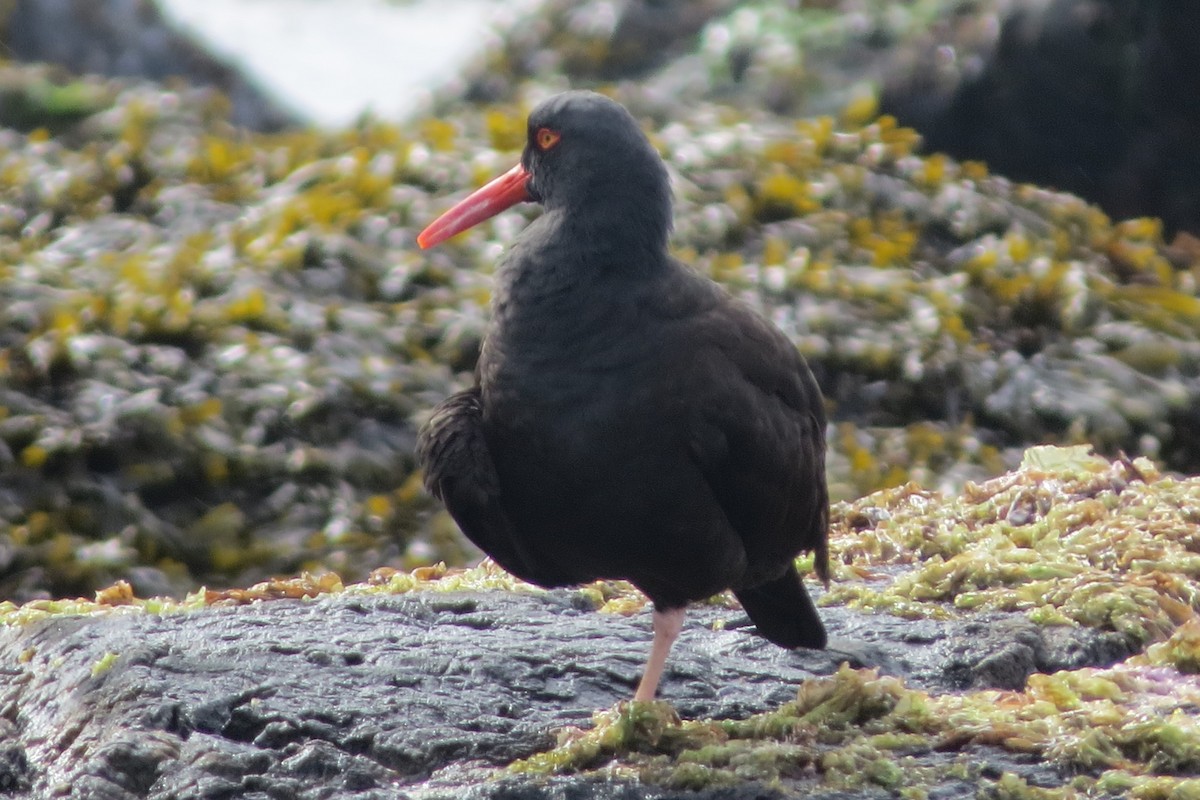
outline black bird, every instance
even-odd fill
[[[801,551],[814,551],[817,575],[828,581],[824,413],[820,391],[802,356],[778,329],[667,253],[673,203],[665,165],[625,108],[598,93],[571,91],[547,99],[529,115],[527,142],[520,164],[454,206],[417,237],[428,248],[521,201],[538,201],[545,209],[516,240],[500,262],[492,306],[493,318],[476,367],[476,385],[441,402],[419,434],[418,453],[428,490],[441,499],[466,536],[509,572],[547,588],[604,579],[628,579],[653,601],[654,642],[635,700],[653,700],[669,649],[682,626],[686,604],[731,588],[762,635],[782,647],[824,648],[825,630],[792,562]]]

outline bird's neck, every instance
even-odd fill
[[[644,217],[634,214],[619,218],[571,213],[567,210],[549,210],[534,222],[515,245],[506,262],[504,271],[514,290],[527,291],[535,295],[558,294],[596,299],[594,294],[597,284],[634,284],[661,271],[669,261],[665,228],[646,221]]]
[[[492,335],[509,347],[534,355],[543,348],[562,353],[566,341],[585,348],[588,340],[605,338],[630,312],[627,306],[643,285],[659,276],[670,264],[665,241],[652,241],[626,226],[606,225],[603,221],[580,224],[574,216],[551,209],[532,223],[506,255],[497,276],[494,294]]]
[[[668,258],[666,225],[641,214],[631,213],[618,217],[605,217],[594,215],[562,213],[557,215],[556,232],[564,247],[570,250],[580,262],[579,272],[586,271],[597,277],[611,276],[615,273],[625,275],[630,279],[652,273],[663,265]]]

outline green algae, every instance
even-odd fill
[[[24,625],[54,617],[122,613],[142,613],[157,614],[184,613],[214,606],[232,606],[279,600],[310,600],[324,596],[398,595],[416,592],[484,592],[488,591],[541,593],[545,590],[514,577],[489,560],[470,568],[452,568],[440,563],[403,572],[392,568],[378,568],[364,582],[347,584],[334,572],[303,573],[295,577],[270,579],[246,588],[216,589],[202,588],[179,599],[168,597],[138,598],[129,582],[122,580],[96,592],[94,598],[41,599],[19,604],[9,601],[0,601],[0,625]],[[608,613],[629,614],[645,605],[646,600],[627,583],[602,581],[579,588],[580,596],[594,603],[596,610]]]
[[[1178,479],[1160,474],[1149,461],[1108,460],[1092,455],[1087,447],[1030,449],[1020,470],[981,484],[969,484],[959,498],[949,500],[909,485],[835,508],[831,550],[840,577],[857,580],[837,585],[822,602],[843,603],[910,616],[942,617],[953,611],[1018,611],[1043,624],[1081,625],[1122,633],[1136,646],[1166,638],[1200,606],[1200,573],[1194,549],[1198,533],[1194,515],[1200,504],[1200,479]],[[914,567],[887,579],[880,569],[897,566]]]
[[[228,606],[278,600],[309,600],[324,596],[398,595],[416,592],[503,592],[542,593],[546,590],[512,576],[488,558],[470,568],[449,567],[443,562],[406,571],[385,567],[374,570],[365,582],[347,583],[335,572],[304,573],[290,578],[273,578],[245,588],[217,589],[202,588],[179,599],[164,596],[144,598],[137,596],[129,582],[122,580],[96,592],[94,598],[37,599],[21,604],[0,600],[0,625],[23,625],[57,616],[82,616],[111,613],[141,613],[160,614],[188,612],[212,606]],[[577,588],[578,596],[599,612],[627,616],[642,610],[648,603],[646,597],[625,581],[597,581]],[[728,593],[710,599],[708,603],[733,607],[735,602]]]
[[[9,71],[0,77],[0,103],[4,107],[4,125],[24,131],[58,132],[69,129],[78,122],[110,106],[115,100],[115,93],[111,87],[92,77],[70,75],[53,67],[39,65],[19,71]]]
[[[92,665],[91,674],[93,678],[98,677],[109,671],[115,664],[119,657],[118,653],[107,652]]]
[[[901,680],[843,666],[834,676],[806,681],[794,702],[744,720],[680,720],[666,704],[624,703],[595,715],[591,730],[563,730],[557,747],[510,765],[508,771],[520,774],[603,773],[634,776],[643,782],[674,788],[708,788],[752,780],[776,785],[817,784],[826,787],[856,791],[873,785],[919,798],[925,786],[952,779],[977,783],[986,797],[1097,797],[1121,785],[1139,796],[1185,797],[1193,788],[1200,737],[1191,709],[1200,686],[1187,679],[1165,695],[1160,684],[1171,677],[1126,665],[1031,676],[1025,691],[932,695],[905,687]],[[934,753],[978,752],[980,746],[1020,755],[1035,755],[1080,778],[1054,789],[1032,787],[1020,776],[1007,772],[994,781],[981,776],[978,756],[931,758]]]
[[[821,603],[844,602],[903,615],[945,617],[986,609],[1024,612],[1047,624],[1084,625],[1123,633],[1134,646],[1150,643],[1144,653],[1113,666],[1030,675],[1024,690],[936,694],[908,688],[902,680],[844,666],[835,675],[804,682],[794,701],[742,720],[680,720],[664,705],[623,704],[595,716],[592,729],[563,731],[558,747],[510,765],[519,774],[617,774],[671,789],[714,788],[751,780],[774,786],[804,786],[857,791],[876,786],[904,797],[922,797],[926,787],[953,780],[975,785],[980,797],[1033,798],[1141,797],[1186,798],[1196,791],[1200,752],[1197,607],[1197,578],[1188,556],[1196,545],[1200,482],[1162,475],[1148,461],[1098,458],[1087,447],[1028,450],[1019,471],[965,489],[961,497],[949,499],[908,485],[834,508],[831,552],[837,578]],[[992,778],[980,772],[980,748],[1042,760],[1058,769],[1063,785],[1047,789],[1009,771]]]
[[[1146,659],[1149,663],[1162,666],[1170,666],[1182,673],[1192,675],[1200,674],[1200,621],[1194,618],[1189,618],[1173,632],[1167,640],[1151,645],[1146,651]]]
[[[908,692],[899,681],[844,667],[835,676],[806,682],[797,700],[777,710],[738,721],[724,720],[681,721],[665,703],[624,703],[595,715],[593,729],[564,731],[556,748],[510,765],[509,771],[522,774],[575,773],[617,765],[617,771],[636,775],[645,782],[677,788],[708,788],[752,780],[770,784],[785,780],[811,780],[820,775],[825,784],[846,789],[871,785],[895,789],[933,777],[930,770],[913,770],[897,752],[928,749],[926,741],[909,733],[914,719],[923,719],[914,702],[917,693]],[[905,720],[902,731],[884,729],[892,715]],[[962,772],[960,764],[945,768],[946,775]]]

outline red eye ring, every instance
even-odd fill
[[[547,151],[554,147],[560,140],[561,134],[549,128],[543,127],[537,130],[535,134],[535,141],[539,149],[543,151]]]

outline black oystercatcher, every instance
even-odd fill
[[[652,700],[687,604],[731,588],[762,635],[782,647],[824,648],[827,635],[792,561],[801,551],[814,551],[817,575],[828,580],[824,413],[819,389],[804,360],[781,332],[714,284],[668,255],[667,240],[673,221],[666,167],[625,108],[600,94],[568,91],[539,104],[528,119],[528,139],[520,164],[454,206],[417,237],[428,248],[519,202],[533,200],[545,208],[506,252],[497,272],[492,321],[476,368],[476,386],[440,403],[419,435],[418,451],[428,489],[443,501],[467,537],[510,573],[548,588],[607,578],[629,580],[653,601],[654,645],[634,699]]]

